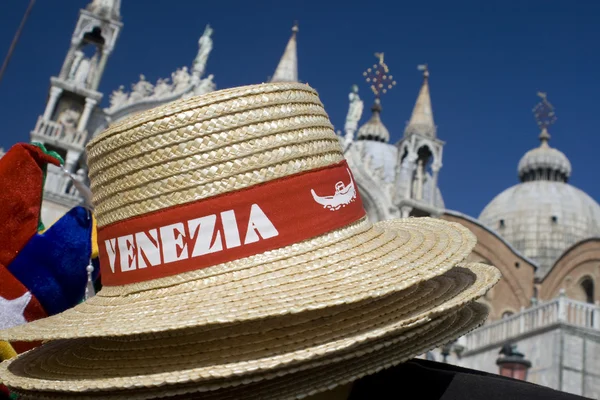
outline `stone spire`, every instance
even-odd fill
[[[424,71],[423,73],[424,79],[409,122],[403,135],[408,136],[412,134],[419,134],[427,137],[434,138],[436,137],[436,128],[434,123],[431,102],[428,80],[429,74],[427,65],[420,65],[419,69]]]
[[[428,83],[429,73],[427,65],[421,65],[417,68],[423,71],[424,80],[421,88],[410,119],[405,129],[403,138],[396,144],[400,150],[401,174],[405,182],[397,187],[403,191],[399,193],[400,198],[410,199],[419,203],[419,208],[424,206],[431,207],[443,207],[438,187],[438,180],[439,172],[442,166],[442,158],[444,142],[438,139],[433,117]],[[425,207],[421,211],[429,212]]]
[[[279,63],[271,80],[271,82],[298,82],[298,73],[297,50],[296,36],[299,29],[297,24],[295,24],[292,29],[292,35],[289,40],[283,55],[281,58]]]

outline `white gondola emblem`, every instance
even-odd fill
[[[335,184],[335,194],[331,196],[318,196],[312,188],[311,191],[314,200],[325,208],[335,211],[355,201],[356,197],[356,192],[355,185],[349,170],[347,169],[350,181],[346,186],[341,180]]]

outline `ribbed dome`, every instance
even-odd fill
[[[357,135],[357,140],[370,140],[379,142],[388,143],[390,138],[389,132],[382,122],[380,117],[381,107],[380,103],[377,100],[371,110],[372,114],[371,118],[363,125],[359,129]]]
[[[538,277],[544,277],[558,258],[571,246],[581,240],[600,235],[600,205],[584,192],[566,183],[546,180],[539,180],[519,184],[507,189],[493,199],[484,209],[479,217],[481,222],[498,233],[505,239],[526,256],[537,262],[540,268],[537,272]]]
[[[571,164],[565,154],[558,150],[549,146],[548,141],[550,136],[545,128],[540,135],[541,145],[537,148],[528,151],[521,159],[518,165],[518,172],[520,180],[523,182],[535,180],[546,180],[567,182],[571,172]]]
[[[494,198],[484,209],[479,217],[481,222],[497,232],[512,245],[526,256],[537,262],[540,268],[537,272],[538,277],[544,277],[564,251],[574,244],[584,239],[600,235],[600,205],[584,192],[568,184],[567,180],[571,173],[571,165],[567,157],[560,151],[549,146],[548,141],[550,136],[545,128],[540,135],[541,144],[538,148],[528,151],[519,162],[518,170],[521,183],[507,189]]]

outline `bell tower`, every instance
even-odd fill
[[[93,0],[86,8],[80,10],[78,20],[72,36],[69,49],[59,74],[51,77],[49,94],[44,112],[39,116],[36,124],[30,135],[31,141],[41,142],[49,149],[54,150],[62,156],[65,162],[63,171],[56,167],[48,168],[44,193],[44,204],[42,214],[50,222],[57,219],[69,209],[80,202],[81,198],[68,174],[74,174],[78,180],[85,180],[84,146],[88,139],[88,126],[93,113],[99,111],[98,106],[103,96],[98,89],[107,61],[114,47],[122,26],[120,11],[120,0]]]
[[[429,86],[429,73],[427,65],[420,65],[419,70],[423,71],[423,82],[410,119],[405,129],[403,137],[398,143],[400,162],[400,172],[402,184],[398,185],[398,197],[407,204],[401,207],[402,216],[407,217],[411,215],[420,216],[436,214],[437,210],[442,207],[441,196],[438,192],[438,177],[442,164],[442,157],[444,142],[437,138],[437,129],[433,119]]]

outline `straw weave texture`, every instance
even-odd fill
[[[112,125],[100,136],[93,139],[88,143],[92,146],[119,133],[130,130],[149,122],[172,116],[201,107],[237,98],[256,95],[267,95],[288,90],[296,90],[311,93],[318,98],[317,92],[308,85],[299,83],[268,83],[270,84],[249,85],[216,91],[200,96],[193,97],[172,102],[167,105],[155,108],[139,113]],[[186,115],[179,116],[185,123],[187,119]]]
[[[232,129],[236,127],[263,122],[272,121],[287,117],[307,115],[316,116],[316,115],[327,116],[319,99],[313,95],[300,90],[289,90],[285,92],[265,95],[238,98],[225,103],[212,104],[205,107],[198,107],[183,113],[155,120],[133,128],[124,133],[106,137],[107,133],[102,133],[106,138],[94,146],[88,145],[89,160],[93,161],[106,156],[118,149],[132,145],[139,140],[144,140],[149,143],[148,139],[155,140],[159,146],[161,142],[172,141],[183,141],[198,135],[203,135]]]

